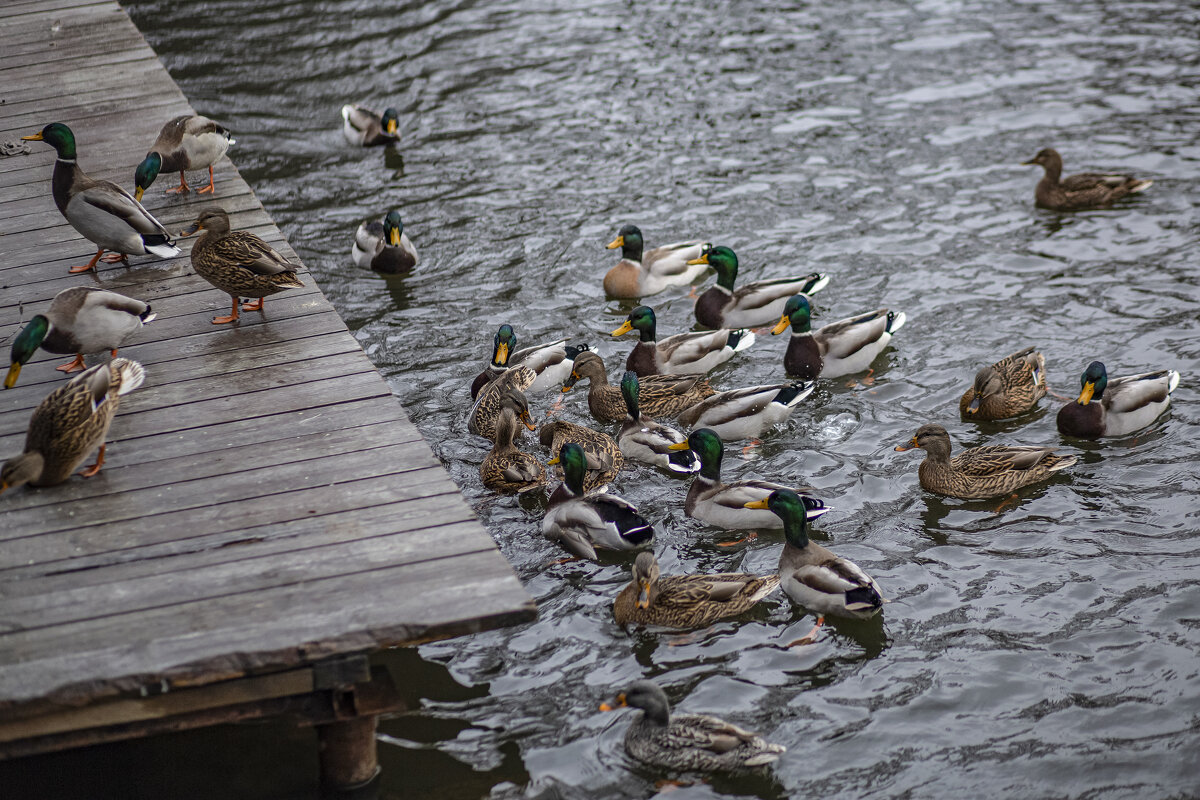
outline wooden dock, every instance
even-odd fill
[[[283,711],[319,724],[388,708],[386,687],[370,683],[363,655],[379,649],[527,621],[535,615],[532,602],[400,405],[308,273],[300,273],[307,287],[271,297],[264,314],[246,312],[237,326],[213,326],[211,317],[228,312],[228,297],[191,272],[187,249],[179,258],[131,257],[132,267],[100,264],[99,274],[68,275],[68,267],[88,261],[96,249],[65,222],[49,194],[54,149],[32,141],[27,154],[0,156],[0,338],[6,350],[18,328],[66,286],[97,285],[148,301],[159,316],[120,351],[146,367],[146,385],[125,398],[110,433],[106,465],[98,476],[44,489],[19,488],[0,495],[0,758]],[[8,0],[0,11],[0,143],[14,142],[56,120],[74,129],[82,169],[131,189],[133,172],[167,119],[193,110],[127,15],[116,3],[84,0]],[[295,261],[294,253],[230,162],[217,164],[215,195],[163,195],[178,176],[163,174],[144,201],[170,231],[179,231],[214,201],[229,211],[234,229],[251,229]],[[65,378],[52,368],[65,359],[39,352],[10,391],[0,392],[0,460],[20,453],[31,410]]]

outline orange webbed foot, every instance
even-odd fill
[[[756,540],[758,536],[757,531],[749,531],[744,537],[730,542],[721,542],[717,543],[717,546],[722,547],[731,547],[748,542]]]
[[[242,305],[242,310],[247,311],[262,311],[265,298],[258,298],[256,302],[250,302]]]
[[[55,368],[57,371],[61,371],[65,373],[69,373],[85,369],[85,364],[82,354],[77,354],[73,360],[65,364],[60,365]]]
[[[91,465],[79,473],[83,478],[88,478],[92,477],[98,473],[103,465],[106,447],[106,445],[101,445],[97,455],[97,459],[95,463]]]
[[[824,617],[820,616],[812,629],[804,636],[788,644],[787,647],[791,647],[812,644],[815,640],[817,634],[824,623]]]
[[[1015,493],[1004,500],[994,509],[994,513],[999,514],[1007,505],[1011,504],[1015,505],[1019,495]]]
[[[128,258],[127,254],[121,253],[111,253],[102,257],[100,260],[106,263],[125,263],[128,267]]]

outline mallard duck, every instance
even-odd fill
[[[209,185],[197,189],[198,194],[214,192],[213,166],[235,142],[228,129],[208,118],[200,115],[183,115],[174,118],[164,125],[150,151],[135,170],[135,198],[140,202],[144,193],[152,184],[161,171],[180,173],[180,185],[165,193],[186,193],[191,189],[186,182],[186,171],[209,169]]]
[[[670,417],[716,393],[704,376],[651,375],[641,380],[639,398],[641,410],[653,417]],[[623,420],[627,409],[619,387],[610,386],[602,359],[591,350],[579,354],[574,360],[571,373],[563,383],[561,392],[568,392],[579,380],[589,380],[591,384],[588,394],[588,402],[591,413],[600,420],[614,422]]]
[[[626,457],[674,472],[686,474],[699,470],[699,462],[695,454],[687,450],[672,450],[671,445],[686,441],[681,432],[641,415],[639,405],[639,383],[637,375],[630,369],[624,373],[621,383],[621,391],[626,405],[627,413],[617,438],[621,450]]]
[[[964,418],[982,420],[998,420],[1016,416],[1032,409],[1047,392],[1044,356],[1033,347],[1029,347],[1008,356],[992,365],[981,368],[976,374],[973,386],[964,393],[959,404],[961,414]]]
[[[1030,446],[982,446],[968,449],[951,458],[951,443],[947,432],[941,425],[927,424],[920,427],[909,442],[896,446],[894,450],[903,452],[916,448],[925,449],[926,455],[919,468],[920,485],[927,491],[968,500],[993,498],[1013,493],[1019,488],[1046,480],[1056,472],[1077,463],[1074,455],[1057,455],[1053,448]]]
[[[792,332],[784,358],[786,374],[806,380],[815,380],[818,376],[832,378],[867,370],[876,357],[885,349],[893,334],[904,325],[907,316],[902,312],[893,312],[885,308],[828,324],[815,332],[811,330],[811,308],[806,295],[798,294],[787,300],[781,319],[772,330],[772,334],[781,334],[791,325]]]
[[[620,228],[617,238],[607,245],[607,249],[622,248],[622,259],[605,275],[603,286],[607,296],[623,299],[634,299],[658,293],[671,286],[688,284],[705,271],[705,266],[691,263],[710,245],[704,242],[692,241],[667,244],[645,252],[641,230],[632,224]]]
[[[584,493],[589,493],[612,481],[623,466],[625,457],[615,439],[605,433],[562,420],[543,423],[539,433],[539,441],[553,453],[558,453],[567,441],[577,444],[585,451],[586,469],[583,484]]]
[[[381,221],[377,220],[364,221],[358,228],[352,248],[352,258],[357,266],[386,274],[401,274],[410,271],[418,262],[417,250],[405,233],[400,213],[396,210],[390,210]]]
[[[467,424],[469,432],[491,439],[495,439],[495,427],[500,415],[502,406],[502,398],[511,388],[521,394],[522,400],[525,400],[523,393],[533,382],[536,376],[530,368],[519,365],[506,370],[499,378],[486,386],[479,394],[468,416]],[[524,413],[518,413],[518,417],[531,430],[535,428],[530,415],[527,400],[523,404]]]
[[[1122,175],[1091,173],[1084,173],[1072,175],[1060,181],[1063,166],[1060,154],[1052,148],[1046,148],[1022,165],[1041,165],[1045,171],[1035,190],[1035,203],[1037,207],[1060,211],[1070,211],[1105,208],[1126,195],[1143,191],[1152,185],[1153,181]]]
[[[1057,427],[1063,435],[1092,439],[1104,436],[1124,436],[1150,424],[1169,407],[1171,393],[1179,384],[1180,374],[1173,370],[1160,370],[1109,380],[1104,363],[1093,361],[1081,376],[1082,391],[1077,399],[1062,407],[1057,414]]]
[[[703,627],[716,621],[742,614],[779,587],[778,575],[762,576],[740,573],[673,575],[661,578],[657,561],[651,552],[643,551],[636,557],[633,567],[633,580],[618,593],[613,606],[614,617],[619,625],[634,623],[682,629]]]
[[[766,325],[778,318],[788,298],[798,293],[809,295],[816,293],[828,283],[828,276],[814,272],[809,275],[754,282],[735,288],[739,261],[733,250],[723,245],[709,249],[692,263],[711,265],[717,273],[717,284],[704,292],[697,300],[694,308],[695,316],[700,325],[709,328],[752,328]]]
[[[75,139],[70,128],[62,123],[51,123],[37,133],[21,138],[30,141],[43,141],[55,148],[57,155],[52,180],[52,195],[59,210],[75,230],[99,247],[95,256],[85,265],[71,267],[69,272],[73,274],[92,270],[106,250],[114,252],[102,259],[107,263],[127,262],[127,256],[152,253],[163,258],[170,258],[180,254],[165,228],[132,196],[112,182],[92,180],[77,164]]]
[[[627,358],[626,369],[634,371],[639,377],[657,374],[704,374],[754,343],[755,337],[751,331],[722,329],[717,331],[683,332],[656,341],[656,318],[653,309],[647,306],[639,306],[632,311],[624,324],[612,332],[612,336],[620,336],[636,328],[641,337]]]
[[[231,315],[212,318],[213,325],[236,321],[239,317],[239,310],[262,311],[265,297],[290,288],[304,288],[296,273],[300,266],[290,262],[259,237],[248,231],[231,231],[228,215],[224,209],[214,206],[203,210],[194,224],[180,233],[184,237],[203,231],[191,252],[191,262],[195,272],[216,288],[230,295],[232,302]],[[259,298],[257,303],[240,304],[239,297]]]
[[[689,449],[698,456],[701,466],[689,489],[685,502],[685,513],[689,516],[719,527],[731,530],[746,529],[779,529],[783,527],[783,521],[773,513],[748,510],[747,502],[761,499],[778,490],[789,489],[784,485],[755,479],[723,483],[720,477],[724,448],[720,437],[711,429],[702,428],[691,432],[686,442],[672,447],[679,449]],[[801,499],[810,519],[815,519],[830,510],[823,502],[805,493]],[[802,487],[803,491],[816,491],[806,487]]]
[[[35,315],[14,340],[11,349],[11,364],[4,383],[6,390],[15,385],[22,366],[28,362],[39,346],[48,353],[75,354],[75,359],[55,369],[68,373],[84,369],[83,355],[108,351],[116,358],[118,347],[134,333],[156,317],[148,303],[94,287],[70,287],[57,293],[45,315]]]
[[[583,482],[587,467],[587,460],[583,448],[569,441],[549,463],[562,465],[566,491],[553,493],[541,528],[545,538],[556,542],[576,556],[597,561],[596,548],[619,550],[633,550],[652,543],[655,534],[652,525],[639,515],[635,506],[623,499],[605,492],[584,493]]]
[[[800,497],[790,490],[783,489],[771,493],[768,497],[747,504],[748,508],[769,510],[782,520],[786,539],[779,563],[779,578],[784,591],[792,600],[818,616],[817,627],[822,626],[825,615],[855,618],[867,618],[879,612],[885,601],[879,586],[861,567],[809,539],[806,508]]]
[[[660,687],[648,680],[640,680],[631,684],[610,703],[601,704],[600,711],[610,711],[626,707],[640,708],[642,712],[629,727],[623,740],[628,754],[649,765],[673,771],[696,772],[724,771],[736,773],[771,763],[786,751],[785,747],[767,742],[758,735],[709,715],[671,713],[668,699]]]
[[[679,414],[676,418],[682,426],[689,428],[707,428],[713,430],[723,441],[735,441],[740,439],[757,438],[766,429],[784,421],[801,402],[811,394],[815,387],[814,382],[796,382],[754,386],[717,393]]]
[[[567,340],[562,339],[516,350],[517,337],[511,325],[505,324],[500,326],[494,338],[493,354],[489,366],[477,375],[472,384],[471,394],[474,399],[483,387],[498,378],[507,368],[518,365],[528,366],[538,376],[525,391],[538,392],[560,387],[563,381],[569,376],[574,358],[589,347],[585,344],[572,346],[566,344]]]
[[[382,114],[360,105],[347,104],[343,106],[341,112],[344,120],[343,133],[345,138],[350,145],[367,146],[389,145],[398,141],[398,111],[392,107],[386,108]]]
[[[100,447],[96,461],[80,474],[89,478],[99,472],[104,462],[106,434],[120,403],[119,398],[140,386],[145,378],[141,364],[119,357],[107,364],[97,365],[87,369],[50,393],[35,409],[31,418],[23,453],[5,462],[0,469],[0,492],[25,483],[37,486],[51,486],[65,481],[94,448]]]
[[[529,492],[545,486],[547,481],[545,468],[537,458],[521,451],[513,443],[520,429],[519,416],[528,417],[528,409],[523,395],[510,387],[501,397],[501,411],[495,426],[493,448],[485,458],[480,467],[481,480],[487,488],[505,494]]]

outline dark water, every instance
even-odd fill
[[[130,11],[197,109],[229,124],[239,139],[234,158],[437,451],[539,604],[541,620],[528,626],[420,647],[426,670],[475,689],[432,692],[418,715],[383,723],[386,796],[635,797],[653,794],[656,775],[629,762],[619,743],[628,719],[595,711],[599,700],[636,677],[654,676],[684,708],[723,714],[790,748],[769,779],[733,780],[685,790],[681,796],[968,797],[1180,797],[1200,793],[1200,577],[1197,380],[1200,135],[1200,10],[1181,2],[703,2],[281,2],[270,0],[183,3],[135,2]],[[836,509],[818,527],[834,549],[868,568],[893,600],[881,621],[831,624],[812,647],[783,648],[812,625],[781,595],[752,616],[681,641],[616,628],[608,604],[628,574],[620,565],[565,564],[539,533],[540,511],[483,492],[475,472],[487,446],[465,433],[467,390],[500,323],[512,322],[525,343],[563,336],[590,341],[614,372],[632,343],[608,338],[630,307],[605,300],[599,282],[615,258],[602,247],[626,221],[640,224],[650,244],[699,237],[734,247],[746,281],[820,269],[833,277],[815,303],[818,323],[887,305],[909,315],[869,387],[828,380],[750,462],[732,458],[727,473],[813,483]],[[1087,445],[1060,439],[1050,398],[1030,418],[975,428],[958,421],[955,400],[977,368],[1030,343],[1046,352],[1051,388],[1073,395],[1083,366],[1099,358],[1117,375],[1169,366],[1184,373],[1171,412],[1135,437]],[[917,455],[891,450],[925,421],[945,423],[958,447],[994,442],[1067,445],[1082,455],[1079,466],[997,515],[985,504],[940,500],[917,487]],[[682,515],[683,484],[640,467],[623,474],[617,488],[656,522],[663,570],[773,570],[780,537],[722,549],[726,536]],[[1155,178],[1150,192],[1113,210],[1060,216],[1032,207],[1036,169],[1017,166],[1045,145],[1059,148],[1070,171],[1112,168]],[[356,269],[348,256],[355,226],[396,206],[424,260],[415,274],[392,282]],[[403,145],[395,153],[351,149],[340,139],[338,109],[347,100],[400,108]],[[781,378],[783,337],[767,337],[713,375],[723,389]],[[652,298],[664,334],[691,326],[690,299],[677,289]],[[246,796],[284,796],[297,781],[295,768],[258,771]],[[566,418],[587,421],[582,391],[567,396]]]

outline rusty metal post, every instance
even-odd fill
[[[375,734],[377,717],[371,715],[352,718],[317,726],[321,780],[325,788],[337,791],[351,791],[370,783],[379,773]]]

